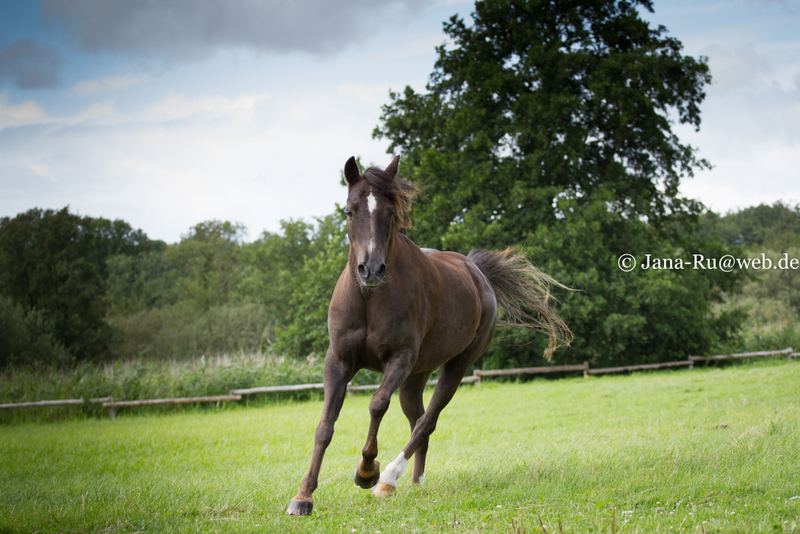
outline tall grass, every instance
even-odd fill
[[[56,368],[28,368],[9,370],[0,374],[0,403],[12,403],[81,398],[85,400],[112,396],[115,400],[132,400],[205,396],[227,394],[230,390],[263,386],[314,383],[322,383],[323,363],[320,355],[311,355],[303,360],[291,359],[260,353],[247,353],[243,351],[238,353],[196,358],[192,360],[149,360],[143,358],[97,364],[84,363],[70,369]],[[48,407],[0,410],[0,423],[18,423],[26,421],[48,421],[105,415],[99,404],[85,404],[81,406]],[[300,391],[244,399],[245,403],[260,403],[277,400],[320,398],[320,391]],[[376,374],[362,371],[354,379],[355,384],[368,384],[380,382]],[[182,405],[135,408],[151,412],[179,411],[187,408]]]
[[[105,419],[7,427],[0,434],[0,532],[342,532],[351,533],[426,532],[491,533],[546,532],[799,532],[800,517],[800,364],[772,361],[733,366],[658,373],[462,387],[443,414],[431,441],[425,485],[412,487],[408,471],[399,481],[397,496],[378,500],[352,484],[352,474],[367,432],[369,397],[347,398],[324,462],[313,517],[288,517],[283,513],[308,465],[321,406],[319,401],[160,415],[123,415],[112,421]],[[395,399],[381,426],[379,461],[394,459],[409,437],[408,425]]]

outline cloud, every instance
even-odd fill
[[[10,79],[18,89],[32,89],[57,87],[60,83],[60,71],[63,60],[55,47],[37,42],[29,38],[21,38],[0,49],[0,83]]]
[[[88,95],[118,91],[127,87],[144,83],[148,81],[150,77],[146,75],[122,75],[96,79],[85,80],[73,86],[72,91],[77,94]]]
[[[51,120],[38,104],[32,100],[27,101],[14,105],[8,103],[8,96],[5,92],[0,94],[0,132],[5,128],[10,127],[47,122]]]
[[[0,132],[8,128],[47,124],[75,125],[88,121],[112,116],[114,112],[113,106],[107,102],[94,103],[76,114],[65,116],[53,116],[44,111],[41,106],[33,100],[29,100],[16,104],[10,104],[8,94],[4,91],[0,96]]]
[[[752,45],[739,47],[731,51],[725,50],[718,46],[711,46],[704,51],[704,55],[708,55],[714,84],[723,92],[735,91],[748,84],[752,81],[761,73],[767,73],[772,70],[769,60],[765,57],[758,54]]]
[[[245,2],[220,2],[216,0],[172,0],[165,2],[158,0],[42,0],[42,14],[45,19],[61,25],[66,32],[76,38],[78,46],[85,52],[112,52],[132,56],[172,61],[204,59],[220,48],[244,49],[264,53],[304,52],[319,56],[335,53],[352,43],[360,42],[380,32],[381,27],[402,25],[417,16],[423,8],[431,4],[431,0],[349,0],[345,1],[315,0],[294,1],[276,0],[261,0]]]
[[[279,231],[279,219],[318,216],[333,212],[335,202],[342,202],[347,194],[339,184],[340,170],[349,156],[360,155],[364,161],[387,165],[386,142],[370,140],[369,133],[377,121],[380,103],[368,100],[383,92],[383,87],[349,86],[331,91],[317,88],[268,94],[205,95],[194,96],[172,93],[136,108],[100,116],[100,103],[68,117],[50,115],[35,101],[10,105],[0,92],[0,115],[15,113],[17,128],[0,129],[0,215],[11,215],[38,206],[55,209],[69,204],[72,209],[88,215],[123,219],[155,238],[176,242],[196,222],[212,219],[242,221],[255,239],[262,230]]]
[[[151,106],[142,116],[146,121],[161,122],[178,120],[193,116],[202,116],[204,120],[217,117],[233,118],[235,116],[251,117],[255,109],[270,96],[265,94],[246,94],[228,98],[217,95],[205,95],[194,98],[187,98],[183,95],[177,94],[169,94]]]

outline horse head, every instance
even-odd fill
[[[372,166],[362,174],[353,156],[345,163],[344,176],[348,186],[348,196],[345,211],[347,215],[347,231],[351,246],[350,261],[355,263],[356,278],[362,287],[375,288],[383,283],[387,274],[387,260],[395,234],[399,231],[405,231],[410,225],[408,212],[417,189],[413,184],[397,176],[399,155],[383,170]]]

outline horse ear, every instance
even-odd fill
[[[360,181],[361,177],[358,166],[356,162],[355,157],[350,157],[347,161],[344,168],[344,177],[349,187],[353,186]]]
[[[385,172],[393,177],[395,177],[397,173],[400,157],[399,155],[394,157],[391,163],[385,168]]]

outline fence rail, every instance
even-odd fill
[[[790,347],[786,349],[777,351],[765,351],[744,353],[712,356],[689,356],[688,359],[693,362],[702,362],[735,359],[781,355],[787,355],[790,359],[794,357],[793,349]]]
[[[490,370],[478,370],[474,371],[474,375],[481,378],[495,376],[507,376],[521,374],[542,374],[563,372],[584,371],[589,370],[589,365],[587,361],[582,364],[578,365],[548,366],[525,368]]]
[[[592,375],[609,374],[623,372],[633,372],[645,370],[653,370],[678,367],[686,367],[693,368],[694,364],[694,361],[678,361],[676,362],[670,362],[654,364],[646,364],[608,368],[588,369],[584,371],[584,376]]]
[[[574,372],[583,372],[584,377],[605,374],[682,367],[693,368],[695,363],[715,361],[734,360],[747,358],[784,355],[791,359],[800,358],[800,353],[795,352],[791,347],[781,350],[707,356],[689,356],[687,360],[673,362],[590,369],[588,362],[575,365],[549,366],[493,370],[476,370],[472,376],[464,377],[460,383],[480,385],[482,379],[486,377]],[[322,389],[323,383],[271,386],[231,390],[228,395],[125,401],[115,401],[110,397],[89,399],[88,403],[100,403],[104,409],[108,409],[110,418],[115,419],[115,408],[159,405],[216,402],[219,407],[221,402],[241,401],[242,395]],[[84,399],[66,399],[4,404],[0,404],[0,408],[19,408],[85,404]],[[374,390],[378,389],[379,385],[367,385],[355,386],[348,383],[348,392]],[[427,381],[427,386],[436,386],[438,380]]]
[[[31,402],[0,404],[0,408],[17,408],[30,407],[47,406],[70,405],[80,405],[85,404],[84,399],[67,399],[63,400],[48,400]],[[106,398],[95,398],[89,399],[88,403],[102,403],[111,400],[111,396]]]

